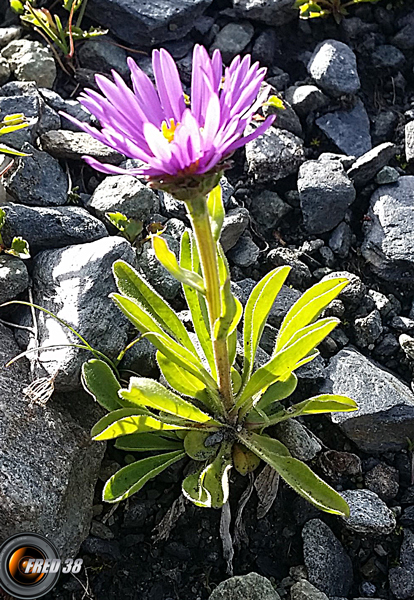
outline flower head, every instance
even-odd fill
[[[128,59],[132,82],[133,92],[118,74],[113,70],[113,82],[102,75],[96,75],[96,81],[101,93],[88,89],[80,97],[80,101],[99,121],[102,128],[99,130],[68,115],[64,115],[96,139],[130,158],[137,159],[143,163],[142,167],[127,170],[108,164],[103,164],[91,157],[84,157],[87,163],[96,169],[108,174],[128,174],[147,177],[153,181],[177,184],[181,181],[200,180],[223,169],[223,161],[237,149],[258,136],[272,124],[274,116],[269,117],[249,135],[243,137],[244,131],[262,102],[257,97],[266,72],[266,68],[259,68],[258,63],[251,64],[251,56],[236,57],[223,73],[221,53],[216,49],[211,59],[203,46],[196,45],[194,49],[190,98],[184,93],[176,64],[166,49],[154,50],[152,59],[156,88],[146,74],[140,69],[132,58]]]

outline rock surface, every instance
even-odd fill
[[[308,64],[308,70],[309,74],[323,91],[333,96],[340,96],[343,94],[354,94],[360,89],[360,82],[357,70],[356,58],[354,52],[345,44],[336,40],[326,40],[317,46]]]
[[[3,49],[1,53],[4,58],[8,59],[11,69],[17,80],[24,81],[34,81],[39,87],[52,88],[56,77],[56,66],[52,52],[48,47],[37,41],[24,39],[12,41]]]
[[[219,584],[211,595],[208,600],[280,600],[280,597],[273,588],[269,580],[262,576],[255,573],[250,573],[247,575],[233,577]]]
[[[352,531],[368,535],[388,535],[396,528],[396,522],[394,514],[380,498],[373,491],[363,489],[361,490],[348,490],[341,493],[342,497],[346,500],[350,508],[350,515],[347,519],[343,519],[345,526]]]
[[[389,572],[389,582],[391,591],[398,600],[407,600],[414,596],[414,533],[408,529],[404,529],[404,539],[401,547],[400,560],[400,566],[391,568]]]
[[[121,163],[123,159],[123,155],[99,142],[86,133],[82,132],[75,132],[64,130],[57,130],[44,133],[41,137],[41,145],[43,149],[55,158],[63,159],[80,160],[85,154],[108,163],[117,165]]]
[[[246,146],[246,157],[248,165],[248,173],[255,179],[265,182],[278,180],[288,176],[297,172],[300,166],[305,160],[302,140],[293,134],[287,131],[278,129],[272,127],[265,132],[262,136],[250,142]]]
[[[251,40],[254,34],[254,27],[248,21],[241,23],[229,23],[222,28],[217,35],[210,49],[210,52],[217,49],[221,51],[223,62],[228,64],[237,55],[242,53]]]
[[[325,114],[317,119],[316,123],[323,132],[340,150],[348,155],[359,157],[371,150],[372,144],[370,133],[370,122],[365,107],[359,99],[354,108],[348,111],[341,110]]]
[[[279,26],[295,19],[296,15],[291,3],[289,0],[233,0],[233,4],[237,11],[243,16],[263,23],[268,26]]]
[[[371,150],[357,159],[347,173],[357,187],[361,187],[369,182],[383,168],[396,153],[396,145],[386,142]]]
[[[12,255],[4,254],[0,254],[0,304],[8,302],[14,299],[20,294],[26,290],[29,285],[29,277],[27,268],[24,262],[19,258]],[[6,245],[10,245],[11,241],[8,243],[4,240]]]

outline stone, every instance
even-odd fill
[[[5,47],[11,42],[17,39],[20,39],[23,33],[22,27],[14,25],[7,27],[0,27],[0,49]]]
[[[297,12],[292,6],[291,2],[287,0],[233,0],[233,5],[239,14],[251,20],[261,22],[268,26],[276,26],[283,25],[293,20],[297,17]]]
[[[393,44],[402,50],[410,50],[414,49],[414,22],[406,24],[392,39]]]
[[[385,142],[371,150],[357,159],[347,173],[350,178],[357,187],[362,187],[372,180],[377,174],[395,155],[397,150],[395,145],[389,142]]]
[[[295,419],[290,419],[275,426],[276,437],[287,447],[293,457],[299,460],[307,462],[313,460],[322,449],[322,447],[318,440],[310,433],[308,429]]]
[[[350,509],[350,517],[342,519],[346,528],[357,533],[367,535],[387,535],[393,532],[396,526],[396,522],[394,514],[380,498],[372,491],[364,489],[358,490],[348,490],[341,493],[342,496],[348,504]]]
[[[317,234],[331,231],[342,221],[349,207],[355,200],[356,192],[341,163],[337,161],[307,161],[299,168],[298,187],[304,227],[308,233]]]
[[[25,39],[11,41],[2,51],[1,55],[8,60],[12,71],[17,80],[22,81],[34,81],[38,87],[52,88],[57,74],[55,61],[51,50],[38,41],[33,41]]]
[[[288,276],[287,283],[294,286],[296,288],[306,288],[309,286],[312,279],[312,275],[308,266],[301,260],[302,254],[300,251],[294,249],[283,247],[273,249],[269,252],[267,258],[269,263],[275,266],[280,267],[286,265],[291,267],[291,270]]]
[[[118,45],[107,35],[93,39],[89,39],[87,43],[80,45],[78,50],[77,55],[82,66],[97,72],[109,73],[113,69],[119,73],[123,77],[128,78],[130,73],[127,63],[127,55],[126,50]]]
[[[344,153],[358,157],[372,149],[372,143],[370,133],[370,121],[362,101],[358,100],[354,108],[348,111],[341,110],[326,114],[316,119],[316,124],[329,139]]]
[[[291,211],[291,207],[287,203],[283,201],[277,193],[269,190],[265,190],[253,198],[250,208],[250,214],[261,229],[267,232],[273,230],[283,218],[287,214]]]
[[[404,316],[396,315],[391,320],[389,324],[391,327],[399,332],[405,333],[409,333],[413,332],[414,328],[414,320]]]
[[[405,63],[405,57],[403,53],[397,48],[389,44],[385,44],[383,45],[377,46],[371,56],[372,64],[378,69],[387,69],[391,71],[397,71],[403,67]]]
[[[211,0],[153,0],[149,2],[137,2],[133,0],[92,0],[88,4],[87,13],[91,18],[102,26],[110,29],[112,35],[129,44],[136,44],[138,39],[141,46],[152,46],[168,40],[181,40],[192,28],[195,20],[202,15],[211,3]]]
[[[389,569],[389,578],[390,590],[398,600],[407,600],[414,596],[414,533],[408,529],[405,529],[403,542],[401,547],[400,558],[400,566]]]
[[[333,252],[341,258],[346,258],[349,253],[352,241],[352,231],[349,225],[345,222],[341,222],[334,230],[331,235],[329,239],[329,246]]]
[[[4,58],[0,56],[0,86],[4,85],[7,82],[10,77],[11,73],[11,69],[8,61]]]
[[[33,260],[33,293],[34,303],[47,309],[69,323],[95,348],[114,359],[125,346],[128,340],[129,322],[109,297],[109,293],[117,291],[111,267],[116,260],[121,259],[131,264],[135,264],[135,253],[127,241],[118,237],[111,237],[97,240],[89,243],[41,252]],[[58,348],[41,351],[37,362],[35,355],[31,355],[33,361],[51,376],[56,375],[55,386],[58,391],[74,391],[81,387],[80,370],[84,361],[90,358],[89,352],[73,347]],[[40,312],[38,316],[38,342],[40,347],[47,347],[59,344],[77,343],[80,341],[70,331],[47,314]]]
[[[45,88],[41,88],[39,92],[46,103],[48,107],[59,113],[61,111],[65,112],[79,120],[91,124],[95,124],[95,119],[87,109],[80,104],[77,100],[69,99],[64,99],[58,94],[52,90]],[[65,129],[79,133],[79,127],[70,121],[62,115],[61,124],[57,129]]]
[[[366,286],[357,275],[354,274],[347,271],[335,271],[324,277],[323,280],[334,278],[346,278],[349,282],[345,288],[339,293],[338,298],[347,306],[353,309],[358,308],[366,293]]]
[[[293,86],[287,89],[285,93],[285,98],[300,117],[305,117],[310,113],[321,109],[329,104],[329,98],[315,85],[299,85],[297,86]]]
[[[336,97],[345,94],[355,94],[360,88],[360,82],[358,74],[355,54],[347,45],[339,41],[330,39],[324,41],[317,46],[308,64],[308,72],[318,86],[325,92]]]
[[[261,32],[257,37],[254,43],[252,51],[252,62],[258,61],[260,65],[269,67],[273,65],[274,58],[278,43],[278,37],[275,30],[269,28]]]
[[[329,527],[319,519],[312,519],[305,524],[302,531],[304,560],[308,573],[308,578],[311,584],[319,590],[329,596],[347,597],[352,588],[353,578],[352,563],[342,546]]]
[[[29,277],[26,265],[20,258],[7,254],[0,254],[0,304],[6,303],[14,299],[28,288],[29,284]],[[7,246],[8,245],[4,239]]]
[[[355,319],[353,326],[353,329],[355,338],[355,342],[358,347],[363,348],[367,347],[376,342],[383,332],[383,328],[380,314],[378,310],[374,310],[367,315],[367,316]]]
[[[378,463],[378,464],[365,474],[365,487],[379,496],[382,500],[387,501],[393,500],[397,496],[399,489],[399,471],[393,467],[381,462]]]
[[[310,582],[305,579],[301,579],[293,585],[290,590],[290,596],[291,600],[328,600],[326,594],[314,587]]]
[[[159,370],[156,358],[157,350],[154,345],[145,338],[143,338],[128,350],[122,362],[122,368],[135,372],[144,377],[158,378],[159,374]],[[165,380],[164,384],[168,387],[168,383]]]
[[[301,123],[299,118],[292,106],[285,100],[283,100],[284,109],[282,110],[273,106],[263,106],[263,113],[265,117],[276,113],[276,118],[273,124],[274,127],[291,132],[299,138],[303,138],[303,132]],[[270,87],[267,97],[268,98],[273,95],[279,96],[276,89]]]
[[[399,179],[400,175],[398,171],[394,168],[389,166],[384,166],[378,173],[375,178],[375,182],[379,185],[385,185],[389,184],[394,183]]]
[[[38,95],[28,96],[19,95],[10,97],[4,96],[0,96],[0,115],[5,116],[9,114],[23,113],[31,124],[27,127],[1,136],[1,143],[9,146],[19,151],[25,142],[34,143],[39,125],[41,112],[43,107],[40,99]]]
[[[302,140],[293,134],[287,131],[271,127],[264,134],[252,141],[247,143],[246,148],[246,156],[248,167],[248,174],[254,179],[263,182],[273,182],[277,180],[282,179],[297,172],[300,166],[305,160],[303,144]]]
[[[378,453],[401,450],[406,447],[406,441],[412,434],[414,426],[414,396],[410,389],[393,375],[365,357],[353,348],[349,347],[343,349],[330,360],[326,375],[326,380],[321,387],[320,393],[331,393],[345,395],[353,399],[358,404],[358,411],[346,413],[333,413],[331,417],[333,422],[338,424],[343,433],[358,446],[360,450],[369,453]]]
[[[11,170],[5,178],[4,183],[6,190],[11,197],[20,203],[30,206],[61,206],[67,202],[68,183],[67,176],[60,165],[59,162],[47,153],[36,149],[30,144],[26,142],[20,149],[29,155],[18,159],[17,159],[15,168]]]
[[[254,32],[254,28],[252,24],[247,21],[239,23],[235,23],[231,22],[224,26],[218,33],[210,49],[211,52],[217,49],[221,51],[223,62],[227,64],[236,56],[242,53],[243,51],[253,38]]]
[[[105,219],[106,212],[119,212],[123,214],[128,218],[137,220],[144,221],[152,214],[159,212],[160,206],[158,195],[138,179],[129,175],[107,176],[97,187],[86,205],[87,208],[100,219]]]
[[[260,254],[260,250],[249,235],[242,235],[236,244],[228,253],[228,257],[236,266],[243,268],[248,268],[255,264]]]
[[[118,165],[123,161],[123,155],[112,149],[95,139],[87,133],[81,132],[75,132],[64,130],[57,130],[44,133],[40,138],[42,149],[54,157],[60,159],[81,160],[82,156],[88,155],[107,163]]]
[[[91,242],[108,236],[107,230],[101,221],[91,215],[84,208],[74,206],[50,207],[28,207],[20,204],[8,203],[2,206],[6,214],[6,221],[2,233],[5,243],[10,244],[14,236],[22,236],[29,244],[31,256],[35,256],[40,251],[59,248],[72,245]]]
[[[412,252],[414,244],[414,207],[412,201],[414,190],[414,176],[399,177],[397,183],[381,186],[372,195],[368,212],[368,219],[364,224],[364,241],[361,248],[362,255],[376,274],[386,280],[400,283],[405,282],[410,283],[414,282],[414,258]]]
[[[226,253],[236,245],[241,236],[247,228],[250,222],[249,211],[243,207],[228,210],[224,218],[223,227],[221,232],[220,241],[224,251]]]
[[[145,243],[142,247],[142,251],[138,258],[138,262],[139,270],[149,282],[164,299],[171,300],[176,297],[180,290],[181,285],[165,268],[158,260],[150,243]],[[179,241],[167,233],[163,233],[163,237],[167,242],[170,250],[175,254],[178,260],[180,247]]]
[[[255,573],[250,573],[246,575],[232,577],[224,582],[220,583],[210,596],[208,600],[280,600],[280,597],[273,587],[270,581],[264,577]]]
[[[405,125],[405,151],[407,162],[410,163],[414,160],[414,121],[411,121]]]
[[[395,128],[398,122],[398,115],[393,112],[394,111],[382,111],[378,113],[375,117],[373,121],[371,130],[373,143],[376,145],[384,142],[392,140],[394,133]]]
[[[100,465],[106,444],[90,442],[89,430],[97,417],[91,418],[85,407],[91,400],[83,394],[66,400],[66,405],[58,404],[56,396],[44,406],[30,406],[28,399],[23,396],[23,389],[30,384],[27,362],[20,361],[6,370],[0,369],[0,500],[2,508],[0,515],[0,528],[4,539],[18,533],[28,531],[45,535],[57,548],[61,556],[76,556],[82,541],[87,537],[92,516],[92,503]],[[11,331],[0,324],[0,365],[4,364],[20,353]],[[73,416],[68,409],[69,402],[79,412]]]

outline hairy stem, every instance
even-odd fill
[[[227,339],[218,340],[214,339],[214,324],[221,315],[221,298],[217,251],[217,245],[213,236],[210,218],[205,197],[198,197],[187,204],[198,248],[206,290],[206,294],[213,345],[215,362],[217,371],[219,390],[224,402],[224,406],[228,412],[234,407],[234,403],[231,380],[230,366],[227,343]]]

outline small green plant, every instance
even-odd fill
[[[91,27],[88,31],[82,29],[81,25],[86,8],[87,0],[63,0],[62,8],[69,13],[65,26],[63,24],[58,14],[52,14],[47,8],[36,8],[36,0],[27,0],[25,3],[20,0],[10,0],[10,5],[13,10],[20,15],[21,21],[25,23],[44,34],[49,41],[61,51],[64,56],[70,59],[74,56],[74,42],[78,40],[84,40],[95,37],[105,35],[107,31],[100,28]],[[74,15],[78,15],[75,23],[73,23]]]
[[[303,19],[309,19],[321,17],[326,17],[332,15],[336,22],[339,24],[344,16],[348,15],[348,8],[361,3],[368,3],[375,4],[380,0],[315,0],[295,0],[294,7],[299,9],[300,14],[298,15]]]
[[[5,116],[0,122],[0,136],[28,127],[30,123],[23,114],[19,113],[20,114],[13,114]],[[27,154],[16,150],[7,146],[0,144],[0,153],[17,156],[27,156]],[[0,177],[3,173],[0,173]]]
[[[4,210],[0,208],[0,253],[2,252],[24,259],[30,258],[29,247],[28,243],[21,237],[14,237],[9,248],[4,244],[1,232],[4,226],[6,218],[6,214]]]
[[[122,236],[126,238],[133,245],[143,230],[143,224],[141,221],[127,218],[123,213],[117,212],[111,213],[107,212],[105,215],[112,225],[118,229]]]

